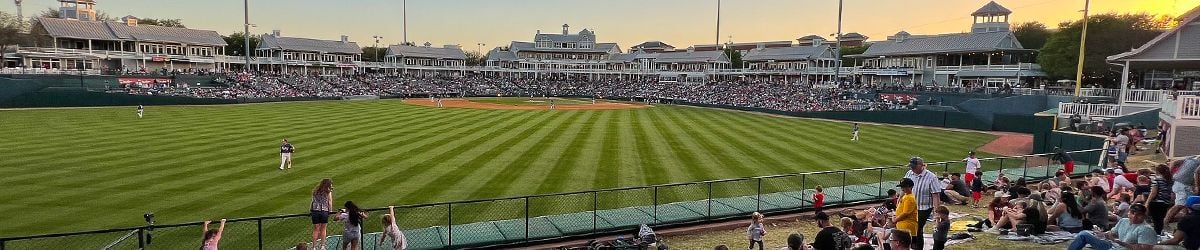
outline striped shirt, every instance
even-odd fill
[[[934,173],[926,169],[924,172],[919,175],[916,174],[911,170],[906,173],[905,178],[911,179],[914,181],[913,194],[916,198],[918,210],[929,210],[933,209],[933,197],[940,194],[944,188],[943,184]]]

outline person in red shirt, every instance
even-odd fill
[[[818,185],[815,188],[816,192],[813,196],[814,203],[814,207],[815,211],[820,211],[824,204],[824,201],[825,195],[824,195],[822,186]]]

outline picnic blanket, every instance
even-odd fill
[[[1070,241],[1074,239],[1074,234],[1063,231],[1056,231],[1054,232],[1047,232],[1046,234],[1026,236],[1022,236],[1014,234],[1002,235],[997,238],[1001,240],[1018,241],[1028,241],[1045,245],[1052,245]]]

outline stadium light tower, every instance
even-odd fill
[[[720,40],[719,42],[720,36],[720,16],[721,0],[717,0],[716,24],[716,38],[714,44],[718,46],[718,49],[720,46]]]
[[[385,37],[377,35],[372,37],[375,39],[375,57],[374,59],[378,62],[382,62],[382,61],[379,54],[379,47],[380,39],[382,39]]]
[[[14,0],[17,10],[17,15],[19,23],[24,21],[23,14],[22,4],[22,0]]]
[[[835,84],[840,85],[840,72],[842,65],[842,60],[840,51],[842,42],[841,40],[843,35],[842,32],[843,8],[843,0],[839,0],[838,7],[837,33],[835,37],[835,68],[835,74],[834,78]]]
[[[244,26],[244,48],[245,64],[243,68],[244,72],[249,72],[251,58],[250,53],[250,39],[249,28],[251,25],[249,22],[248,1],[250,0],[244,0],[244,15],[245,19]]]

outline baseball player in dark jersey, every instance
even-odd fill
[[[854,141],[858,141],[859,137],[859,124],[857,123],[853,123],[852,139],[850,140]]]
[[[292,154],[295,149],[293,145],[289,143],[288,139],[283,139],[282,144],[280,150],[281,159],[281,163],[279,167],[280,170],[284,170],[286,165],[286,169],[292,168]]]

